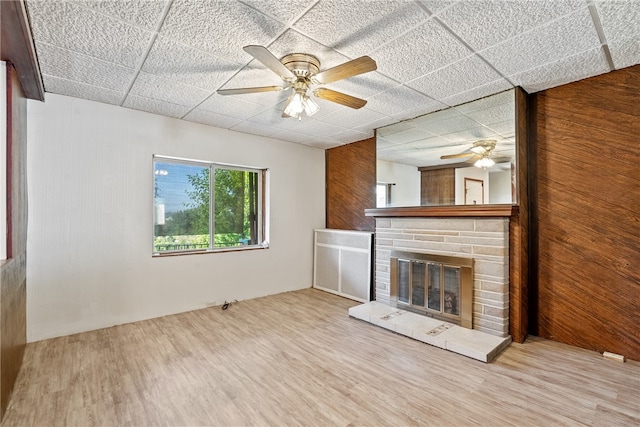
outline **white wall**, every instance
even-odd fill
[[[494,204],[508,204],[512,203],[511,170],[502,170],[489,173],[489,180],[490,192],[489,203]]]
[[[27,253],[27,338],[29,342],[205,307],[207,303],[221,304],[226,300],[240,300],[309,287],[312,283],[313,229],[324,227],[324,151],[296,144],[224,130],[109,105],[51,94],[47,94],[45,103],[28,101],[28,166],[29,222]],[[152,154],[159,154],[270,168],[270,249],[264,250],[153,258],[151,254],[153,194]]]
[[[465,184],[464,179],[467,178],[483,180],[484,196],[484,204],[489,204],[489,175],[488,170],[473,166],[465,168],[455,168],[455,205],[465,205]]]
[[[377,183],[395,183],[391,190],[391,202],[389,206],[420,206],[420,171],[414,166],[381,160],[377,160]]]

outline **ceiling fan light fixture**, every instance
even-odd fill
[[[317,112],[318,112],[320,108],[317,103],[313,101],[313,99],[309,97],[305,97],[304,102],[304,109],[307,116],[311,116]]]
[[[479,168],[483,168],[485,169],[494,165],[496,163],[490,158],[485,156],[475,162],[474,165],[475,166]]]
[[[305,109],[305,99],[304,101],[305,96],[304,91],[296,90],[290,97],[287,105],[283,113],[291,117],[298,117]]]

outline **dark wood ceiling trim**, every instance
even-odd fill
[[[12,63],[17,73],[20,83],[27,98],[44,101],[44,88],[28,21],[24,0],[6,0],[0,2],[0,29],[1,33],[0,56],[2,60]]]
[[[448,206],[425,206],[403,207],[378,208],[368,209],[365,210],[365,216],[382,217],[510,217],[517,214],[518,207],[510,205],[452,205]]]

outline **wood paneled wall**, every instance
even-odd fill
[[[376,137],[326,150],[326,228],[365,231],[374,231],[376,221],[371,217],[365,217],[364,209],[376,207]]]
[[[537,324],[532,325],[532,332],[544,337],[601,352],[608,351],[622,354],[631,359],[640,360],[640,167],[640,64],[632,67],[551,89],[536,94],[537,112],[537,175],[535,197],[538,233],[537,252],[538,263]]]
[[[8,148],[7,159],[8,190],[11,201],[8,206],[10,213],[8,248],[9,260],[1,261],[0,272],[0,419],[6,409],[16,378],[21,366],[26,342],[26,256],[27,222],[26,142],[27,132],[27,104],[17,74],[12,65],[8,63],[7,68],[7,88],[7,144]]]
[[[455,205],[455,170],[452,166],[451,168],[420,170],[421,178],[421,205],[428,206]]]

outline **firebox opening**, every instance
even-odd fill
[[[468,328],[472,329],[473,273],[473,260],[469,258],[456,257],[396,251],[392,251],[390,259],[390,301],[391,305],[450,322]]]

